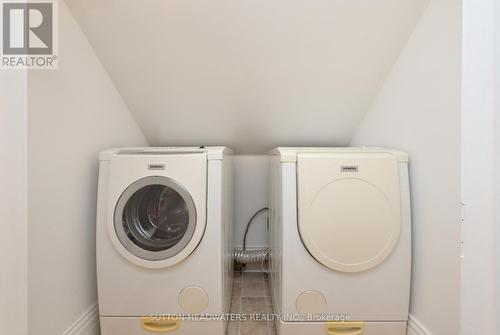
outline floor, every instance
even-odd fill
[[[241,320],[237,320],[229,321],[227,335],[276,335],[274,324],[272,317],[273,310],[270,296],[269,277],[267,274],[258,272],[235,272],[230,313],[233,315],[241,315]]]

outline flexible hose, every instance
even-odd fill
[[[255,212],[248,222],[245,231],[243,241],[243,250],[246,250],[246,240],[250,225],[252,224],[254,220],[259,214],[269,210],[269,208],[267,207],[265,207],[260,209],[256,212]]]
[[[269,270],[265,268],[264,264],[268,259],[270,255],[269,249],[265,248],[265,249],[250,250],[246,250],[238,249],[233,250],[233,258],[236,262],[248,264],[249,263],[260,263],[261,268],[262,272],[269,273]]]
[[[264,212],[269,210],[268,207],[264,207],[255,212],[250,219],[247,224],[244,235],[243,242],[243,248],[233,250],[233,258],[236,262],[243,263],[260,263],[263,271],[267,272],[264,268],[264,263],[268,260],[269,256],[269,249],[267,248],[260,249],[254,250],[246,250],[246,244],[247,236],[250,226],[258,215]]]
[[[237,249],[233,250],[233,259],[238,262],[241,263],[261,263],[266,261],[269,255],[269,249],[265,248],[266,249],[251,250],[247,250]]]

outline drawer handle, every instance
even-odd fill
[[[326,333],[329,335],[363,335],[364,322],[332,322],[330,323],[326,323]]]
[[[142,328],[147,331],[157,333],[167,333],[172,332],[180,328],[180,320],[176,319],[171,319],[153,320],[149,317],[145,317],[141,319]]]

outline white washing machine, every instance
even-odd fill
[[[408,155],[402,152],[380,148],[277,148],[271,152],[271,174],[270,207],[271,229],[271,277],[273,302],[277,313],[281,314],[281,320],[277,322],[278,335],[326,334],[333,335],[406,335],[409,304],[411,269],[411,226],[408,169]]]
[[[192,334],[198,333],[224,335],[226,323],[216,316],[229,311],[232,282],[232,265],[230,244],[232,216],[232,167],[230,151],[223,147],[193,147],[189,148],[125,148],[101,152],[100,159],[96,237],[98,294],[101,331],[102,335],[137,335],[157,333]]]

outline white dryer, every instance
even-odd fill
[[[232,216],[231,198],[232,172],[230,151],[223,147],[191,147],[187,148],[124,148],[105,151],[100,154],[96,238],[98,295],[101,331],[102,335],[137,335],[157,333],[192,334],[198,333],[224,335],[226,325],[222,319],[213,317],[229,311],[232,277],[232,266],[230,244]],[[193,314],[204,314],[204,321],[194,318]]]
[[[380,148],[277,148],[271,152],[271,187],[270,194],[271,242],[271,275],[273,303],[281,318],[277,323],[278,335],[320,334],[341,335],[406,335],[409,304],[411,269],[411,225],[407,154],[399,151]]]

